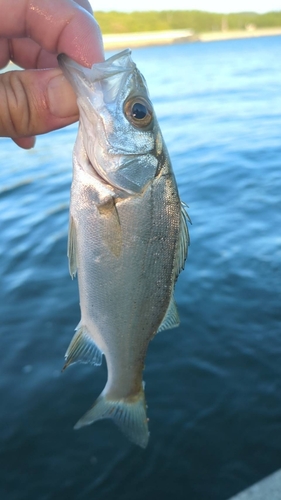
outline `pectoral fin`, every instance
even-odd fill
[[[77,253],[77,242],[76,229],[74,221],[72,216],[70,216],[69,221],[68,242],[68,247],[67,254],[69,261],[69,271],[72,279],[76,276],[77,270],[77,261],[76,257]]]
[[[103,204],[98,204],[98,209],[101,216],[105,218],[106,222],[106,231],[103,237],[104,241],[114,256],[119,257],[121,252],[122,246],[122,233],[120,221],[118,211],[115,203],[115,199],[110,195]]]

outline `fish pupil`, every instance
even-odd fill
[[[132,116],[136,119],[140,120],[145,118],[147,115],[147,110],[146,106],[141,103],[135,103],[132,108]]]

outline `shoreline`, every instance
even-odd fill
[[[279,28],[265,28],[242,30],[232,30],[216,32],[210,32],[202,33],[198,35],[199,41],[205,42],[212,41],[216,41],[232,39],[247,38],[252,38],[270,36],[281,36],[281,27]]]
[[[107,34],[103,35],[103,41],[105,50],[112,50],[119,49],[145,47],[159,45],[166,45],[178,43],[207,42],[246,38],[252,38],[270,36],[281,36],[281,27],[279,28],[266,28],[242,30],[229,30],[212,32],[198,33],[188,29],[184,30],[161,31],[145,32],[132,33],[114,34]]]

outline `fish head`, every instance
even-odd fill
[[[94,172],[100,180],[114,188],[130,195],[142,193],[148,184],[152,182],[158,171],[162,148],[162,138],[160,130],[150,98],[145,79],[137,68],[131,57],[131,50],[125,50],[103,62],[95,64],[90,68],[86,68],[78,64],[62,53],[58,58],[59,64],[66,77],[74,88],[80,113],[80,126],[85,150]]]

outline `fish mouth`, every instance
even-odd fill
[[[101,81],[119,74],[130,73],[137,67],[131,57],[131,49],[126,49],[121,52],[113,55],[105,61],[94,63],[91,68],[84,67],[73,60],[63,53],[59,54],[57,57],[58,63],[64,74],[75,90],[77,97],[84,94],[81,92],[87,88],[93,90],[92,84]]]

